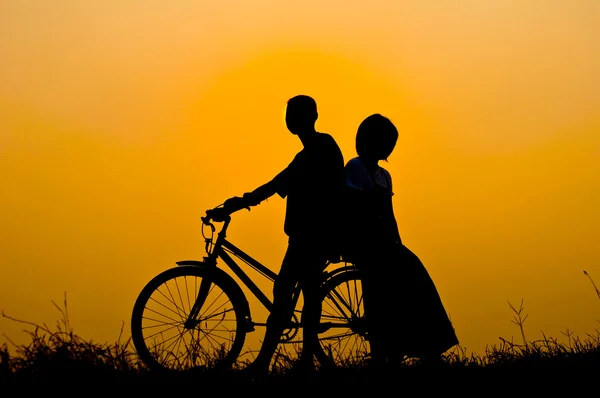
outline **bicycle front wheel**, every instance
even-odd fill
[[[140,359],[150,370],[187,371],[193,369],[212,369],[220,367],[231,367],[236,361],[243,347],[247,330],[248,304],[240,288],[229,275],[220,269],[194,265],[189,265],[169,269],[156,276],[143,288],[134,305],[131,322],[132,341]],[[202,304],[195,315],[191,312],[197,299]]]
[[[370,355],[370,349],[364,312],[362,285],[359,272],[355,269],[350,269],[334,276],[323,285],[322,292],[322,309],[320,321],[321,329],[319,334],[320,350],[317,350],[317,358],[322,365],[346,368],[364,364]]]

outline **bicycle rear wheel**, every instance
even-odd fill
[[[316,357],[323,366],[350,367],[364,364],[370,355],[370,349],[364,313],[364,306],[361,281],[358,270],[352,268],[334,276],[323,285],[322,292],[321,330],[319,334],[320,350],[317,350]]]
[[[232,366],[240,354],[247,333],[248,305],[242,291],[229,275],[220,269],[194,265],[187,265],[169,269],[156,276],[143,288],[134,305],[131,322],[132,341],[140,359],[150,370],[173,371],[187,371],[193,369],[211,369]],[[198,296],[203,297],[203,303],[196,316],[190,318],[190,312]]]

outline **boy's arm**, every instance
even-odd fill
[[[265,200],[275,194],[277,191],[272,181],[271,181],[263,185],[250,192],[244,193],[243,199],[247,201],[248,205],[253,206],[257,205],[264,200]]]
[[[243,195],[243,199],[247,202],[249,206],[255,206],[272,196],[276,193],[283,197],[287,195],[288,168],[286,168],[270,181],[260,186],[254,190]]]

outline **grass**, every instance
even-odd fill
[[[66,295],[62,308],[53,302],[62,315],[54,328],[16,319],[3,313],[3,317],[31,326],[31,343],[24,345],[14,345],[15,354],[10,354],[7,343],[0,347],[0,385],[22,388],[37,385],[68,385],[75,380],[81,383],[90,383],[95,386],[126,385],[148,386],[167,385],[222,386],[227,389],[239,384],[247,392],[251,382],[242,378],[238,370],[219,372],[208,370],[192,374],[180,375],[158,375],[148,371],[138,359],[129,338],[123,341],[123,327],[118,340],[111,344],[83,340],[73,332],[68,317]],[[587,380],[596,388],[595,379],[579,377],[589,371],[599,374],[600,366],[600,330],[580,338],[567,329],[562,333],[566,338],[566,343],[561,343],[555,338],[544,336],[542,340],[530,341],[526,339],[524,323],[527,319],[522,300],[518,308],[507,302],[515,315],[512,321],[520,329],[522,342],[518,343],[504,339],[499,344],[488,347],[483,355],[467,354],[459,345],[445,353],[442,364],[432,365],[415,360],[408,360],[398,368],[388,372],[373,372],[366,364],[360,363],[340,369],[317,372],[310,380],[299,381],[293,374],[294,360],[281,351],[276,355],[272,373],[261,381],[262,385],[304,386],[313,383],[336,385],[366,385],[384,382],[398,383],[399,377],[407,376],[403,380],[419,380],[407,375],[436,372],[440,375],[451,375],[455,380],[472,381],[492,375],[504,380],[506,372],[516,371],[549,376],[557,371],[564,382],[567,375],[579,375],[577,386]],[[600,299],[600,292],[589,275],[584,270],[584,275],[588,277]],[[551,378],[551,382],[555,384],[558,380]]]

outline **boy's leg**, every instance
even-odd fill
[[[284,330],[293,313],[294,306],[293,299],[293,294],[297,281],[295,271],[297,264],[295,250],[289,246],[282,262],[281,269],[274,282],[273,289],[273,303],[270,315],[268,316],[264,339],[259,352],[256,358],[251,365],[252,369],[257,372],[264,373],[268,373],[271,360],[276,350]]]
[[[309,371],[314,369],[314,355],[318,346],[318,328],[320,321],[322,307],[322,303],[320,299],[319,292],[322,271],[326,263],[321,263],[313,261],[306,264],[307,266],[314,267],[314,270],[303,277],[302,284],[302,290],[304,298],[303,313],[303,341],[300,359],[300,366]]]

